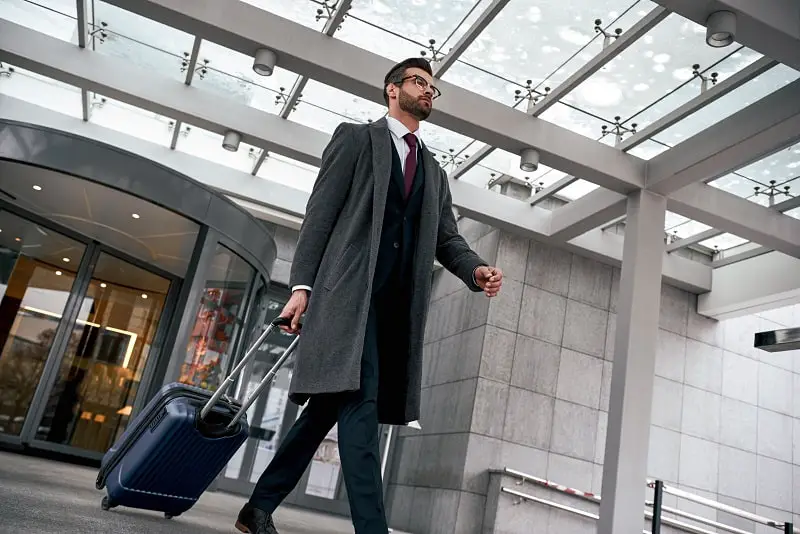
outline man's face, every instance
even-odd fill
[[[430,75],[422,69],[416,68],[411,68],[406,70],[404,76],[405,80],[402,84],[398,84],[399,88],[397,95],[400,109],[410,114],[420,121],[426,120],[432,111],[432,102],[434,94],[433,81]]]

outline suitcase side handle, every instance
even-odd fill
[[[250,347],[244,356],[214,393],[207,403],[202,409],[200,415],[200,420],[204,419],[229,387],[233,384],[236,378],[242,371],[249,361],[256,353],[258,348],[270,334],[275,327],[288,326],[291,324],[291,318],[277,317],[271,321],[267,327]],[[296,344],[297,337],[293,342],[278,362],[281,364],[285,361],[287,354],[291,352]],[[231,426],[242,416],[238,413]],[[252,405],[252,400],[248,398],[247,406]],[[257,393],[263,389],[260,384]]]

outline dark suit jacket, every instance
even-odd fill
[[[340,124],[323,154],[319,175],[308,202],[290,274],[290,285],[309,285],[312,291],[297,349],[290,394],[291,401],[303,404],[309,395],[358,390],[360,385],[360,368],[365,331],[380,251],[390,187],[393,147],[386,119],[368,125]],[[428,149],[420,144],[417,158],[423,168],[419,214],[409,271],[408,314],[407,329],[396,333],[407,341],[407,363],[404,376],[395,377],[403,392],[389,410],[379,408],[382,423],[403,424],[418,419],[422,365],[422,347],[431,286],[431,274],[434,258],[463,281],[473,291],[481,291],[472,278],[475,267],[486,264],[468,245],[459,233],[453,211],[447,176]]]

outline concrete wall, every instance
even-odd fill
[[[469,291],[456,277],[441,269],[435,275],[425,346],[422,431],[403,428],[390,466],[387,499],[392,527],[420,534],[477,533],[493,527],[497,532],[518,532],[507,520],[541,521],[536,532],[593,532],[593,523],[561,512],[545,513],[536,504],[523,505],[512,519],[497,514],[496,525],[483,525],[491,468],[510,467],[566,485],[600,493],[620,270],[563,251],[512,236],[470,220],[461,220],[463,236],[488,261],[503,267],[507,279],[500,297],[489,299]],[[648,473],[677,487],[783,521],[800,512],[800,354],[768,354],[751,348],[753,332],[800,324],[800,306],[719,322],[695,314],[697,297],[668,286],[662,286],[661,319]],[[275,282],[287,283],[297,232],[279,227],[272,227],[278,247]],[[757,532],[753,524],[667,496],[665,504]]]

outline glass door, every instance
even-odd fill
[[[35,392],[45,372],[45,365],[54,342],[56,333],[76,279],[76,273],[86,249],[85,245],[47,228],[42,227],[7,211],[0,212],[0,440],[12,442],[21,442],[22,429],[27,418],[31,416],[30,409]]]
[[[151,349],[160,322],[171,284],[171,280],[101,251],[97,257],[86,292],[80,300],[77,318],[68,331],[66,349],[57,368],[57,375],[43,406],[39,408],[40,417],[34,430],[33,443],[55,444],[59,447],[104,453],[126,428],[146,364],[152,356]]]

